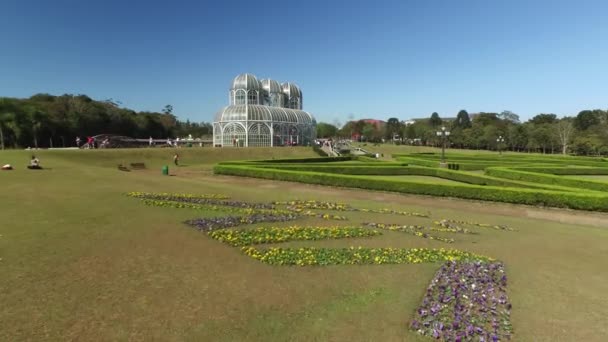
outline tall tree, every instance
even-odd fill
[[[497,115],[499,119],[513,123],[520,123],[519,115],[507,110],[504,111]]]
[[[574,126],[571,118],[564,118],[558,122],[555,126],[557,131],[557,135],[560,143],[562,147],[562,154],[567,154],[568,147],[571,140],[572,134],[574,131]]]
[[[471,121],[468,112],[465,110],[460,110],[457,115],[454,125],[461,128],[469,128],[473,125],[471,125]]]
[[[43,126],[43,123],[47,117],[42,111],[37,108],[29,105],[26,109],[27,120],[31,126],[32,133],[34,145],[35,148],[38,149],[38,134],[40,130]]]
[[[365,123],[361,131],[363,138],[364,136],[365,141],[371,141],[374,134],[375,129],[374,125],[373,125],[369,123]]]
[[[399,120],[399,119],[392,117],[394,118],[389,118],[386,125],[386,134],[385,138],[390,140],[392,141],[395,135],[399,135],[401,131],[401,124]]]
[[[335,137],[337,133],[338,129],[333,125],[326,123],[323,122],[319,122],[316,128],[317,132],[317,136],[321,138],[326,138]]]
[[[169,104],[167,104],[163,109],[163,111],[162,109],[163,114],[171,115],[173,112],[173,106]]]
[[[529,122],[533,124],[552,124],[557,122],[558,120],[556,114],[542,114],[542,113],[535,116],[528,121]]]
[[[597,116],[597,111],[587,110],[583,110],[578,114],[574,120],[574,126],[578,129],[583,131],[589,129],[589,128],[600,124],[600,119],[598,115]]]
[[[433,112],[429,120],[429,125],[430,123],[431,127],[437,127],[441,125],[443,121],[442,120],[437,112]]]

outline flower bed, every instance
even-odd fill
[[[139,198],[164,198],[168,197],[188,199],[229,199],[230,197],[226,195],[220,194],[200,194],[196,195],[192,194],[174,193],[159,193],[137,192],[128,192],[127,196]]]
[[[275,265],[296,265],[300,266],[315,265],[345,265],[368,264],[411,264],[448,261],[490,261],[490,258],[463,251],[451,249],[435,249],[415,248],[411,249],[389,248],[372,248],[354,247],[338,249],[309,247],[305,248],[274,248],[260,249],[253,247],[242,247],[242,251],[247,255],[268,264]]]
[[[292,212],[287,210],[269,209],[259,209],[243,207],[236,207],[208,204],[202,204],[183,202],[160,200],[146,199],[142,199],[142,201],[145,205],[159,207],[182,208],[189,209],[213,211],[221,211],[244,214],[246,215],[261,214],[292,214]]]
[[[274,205],[263,203],[252,203],[240,201],[228,201],[226,196],[222,197],[224,195],[206,194],[201,195],[183,194],[155,193],[136,192],[129,192],[127,196],[143,199],[190,203],[205,205],[217,205],[231,207],[242,208],[265,209],[274,209]]]
[[[422,230],[432,230],[432,227],[427,227],[415,225],[398,225],[394,224],[372,223],[365,223],[363,224],[372,227],[377,228],[394,231],[397,231],[413,235],[419,237],[434,240],[441,241],[447,243],[453,243],[454,239],[435,236],[426,233]]]
[[[193,226],[200,231],[212,231],[214,230],[242,225],[252,224],[264,222],[284,222],[294,220],[298,218],[298,216],[293,214],[276,215],[268,214],[253,214],[255,215],[243,216],[228,216],[224,217],[202,218],[185,221],[185,223]]]
[[[447,341],[492,341],[509,340],[512,334],[512,327],[510,321],[511,304],[509,303],[506,291],[507,279],[502,262],[447,262],[439,270],[427,289],[426,294],[411,323],[410,328],[423,335]]]
[[[287,205],[288,209],[298,211],[302,211],[305,209],[321,209],[341,211],[358,211],[385,214],[391,214],[408,216],[429,217],[429,214],[426,214],[414,212],[402,211],[387,209],[379,209],[357,208],[351,206],[347,204],[331,202],[324,202],[312,200],[292,200],[294,201],[273,202],[274,205]]]
[[[293,200],[291,201],[278,202],[276,201],[272,203],[275,205],[285,205],[295,210],[312,209],[321,209],[343,211],[351,211],[355,209],[349,205],[341,203],[328,202],[324,202],[312,200]]]
[[[439,227],[434,227],[428,228],[435,231],[454,233],[469,234],[478,234],[468,229],[457,226],[454,222],[449,220],[444,219],[442,220],[432,222]]]
[[[220,229],[208,233],[213,238],[233,246],[244,246],[254,244],[273,243],[277,243],[295,240],[310,240],[333,239],[360,237],[367,237],[381,235],[380,231],[367,229],[359,227],[304,227],[293,226],[289,227],[261,227],[248,230]]]
[[[307,210],[309,211],[296,211],[296,214],[297,213],[304,216],[308,216],[320,218],[327,220],[337,220],[342,221],[347,220],[349,219],[345,216],[337,215],[325,213],[317,213]]]
[[[517,231],[513,228],[509,227],[505,225],[496,225],[481,223],[471,221],[467,221],[450,219],[444,219],[438,222],[443,222],[446,224],[452,223],[459,224],[474,226],[480,227],[483,228],[488,228],[500,230],[511,231]]]
[[[374,213],[387,214],[391,214],[407,216],[425,217],[429,217],[429,214],[420,213],[414,212],[402,211],[387,209],[370,209],[360,208],[362,209],[357,209],[358,211]]]

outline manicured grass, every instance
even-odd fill
[[[563,176],[566,177],[576,179],[587,179],[599,181],[604,182],[608,182],[608,176],[606,175],[578,175],[574,176]]]
[[[456,240],[448,247],[494,257],[504,262],[509,281],[514,341],[603,341],[608,334],[605,318],[608,314],[608,276],[603,255],[608,255],[608,215],[564,210],[548,210],[519,206],[333,188],[295,183],[212,175],[211,166],[216,160],[315,156],[307,149],[279,148],[267,151],[252,149],[181,149],[183,167],[171,168],[172,177],[162,176],[159,167],[171,161],[172,150],[79,151],[44,151],[37,153],[47,170],[29,171],[24,169],[31,152],[17,151],[0,152],[0,162],[17,166],[16,171],[0,171],[0,304],[0,340],[131,340],[274,341],[279,340],[428,341],[407,328],[440,264],[362,266],[286,267],[266,265],[181,223],[185,220],[203,216],[217,216],[223,213],[147,206],[123,194],[130,191],[225,194],[236,200],[263,202],[308,199],[348,203],[356,207],[431,212],[430,218],[359,212],[336,212],[350,217],[346,225],[374,222],[423,225],[444,218],[508,225],[517,229],[516,233],[467,226],[480,234],[443,234]],[[389,230],[379,237],[312,241],[294,241],[268,246],[344,248],[349,246],[411,248],[442,248],[446,244]],[[116,163],[145,161],[149,170],[126,172],[117,171]],[[336,224],[311,217],[298,220],[298,225],[316,226]]]
[[[411,175],[413,176],[406,175],[404,176],[366,176],[366,178],[379,179],[397,180],[412,181],[427,183],[434,183],[455,184],[462,184],[459,182],[447,179],[436,177]]]

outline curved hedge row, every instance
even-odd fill
[[[354,175],[342,175],[318,172],[259,168],[254,165],[237,165],[222,164],[214,166],[214,172],[218,174],[253,177],[325,185],[417,194],[491,201],[557,207],[564,207],[585,210],[608,211],[608,196],[600,193],[586,193],[505,187],[472,185],[418,183],[401,180],[372,179],[367,177]]]
[[[432,168],[417,166],[409,166],[396,163],[382,162],[371,164],[323,164],[319,163],[303,164],[264,164],[256,165],[256,167],[296,171],[311,171],[329,173],[355,175],[411,175],[436,177],[469,184],[498,186],[531,188],[552,190],[571,191],[577,191],[577,189],[566,188],[560,189],[555,189],[555,187],[542,184],[521,182],[522,181],[502,179],[485,175],[452,170],[441,168]],[[249,165],[246,163],[241,163],[241,165]]]
[[[603,168],[597,167],[515,167],[509,169],[520,171],[525,171],[529,172],[538,173],[558,175],[608,175],[608,167]]]
[[[501,167],[492,167],[485,170],[486,175],[515,180],[540,183],[568,187],[572,187],[600,191],[608,191],[608,183],[595,181],[560,177],[555,175],[518,170]]]

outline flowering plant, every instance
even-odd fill
[[[491,258],[463,251],[451,249],[437,249],[415,248],[411,249],[395,248],[365,248],[361,247],[339,248],[316,248],[312,247],[298,248],[272,248],[260,249],[253,247],[242,247],[242,251],[247,255],[268,264],[275,265],[296,265],[300,266],[313,265],[344,265],[367,264],[399,264],[408,263],[412,264],[445,261],[491,261]]]
[[[454,223],[457,224],[461,224],[480,227],[483,228],[488,228],[500,230],[511,231],[516,231],[516,229],[509,227],[505,225],[497,225],[481,223],[471,221],[467,221],[450,219],[444,219],[438,222],[443,222],[446,224]]]
[[[233,227],[241,225],[251,224],[263,222],[282,222],[294,220],[298,218],[298,215],[288,214],[283,215],[261,214],[254,214],[247,216],[228,216],[224,217],[202,218],[185,221],[185,223],[193,226],[200,231],[210,231],[229,227]]]
[[[377,228],[394,231],[397,231],[413,235],[419,237],[434,240],[441,241],[447,243],[453,243],[454,239],[431,235],[423,231],[426,230],[432,230],[432,228],[422,226],[414,225],[398,225],[394,224],[372,223],[364,223],[364,225]]]
[[[294,240],[312,240],[366,237],[381,235],[380,231],[367,229],[359,227],[307,227],[291,226],[289,227],[260,227],[246,230],[222,229],[212,231],[208,234],[213,238],[229,244],[233,246],[244,246],[253,244],[274,243],[284,242]]]
[[[504,269],[504,265],[500,262],[458,262],[450,261],[442,265],[427,289],[426,294],[409,327],[422,335],[449,341],[497,341],[511,338],[512,328],[510,321],[510,313],[511,305],[508,300],[506,289],[507,279]]]
[[[240,201],[227,201],[228,197],[224,195],[210,194],[197,195],[187,194],[152,193],[142,192],[131,192],[126,194],[128,196],[143,199],[190,203],[206,205],[216,205],[241,208],[268,209],[274,209],[274,205],[263,203],[252,203]]]

